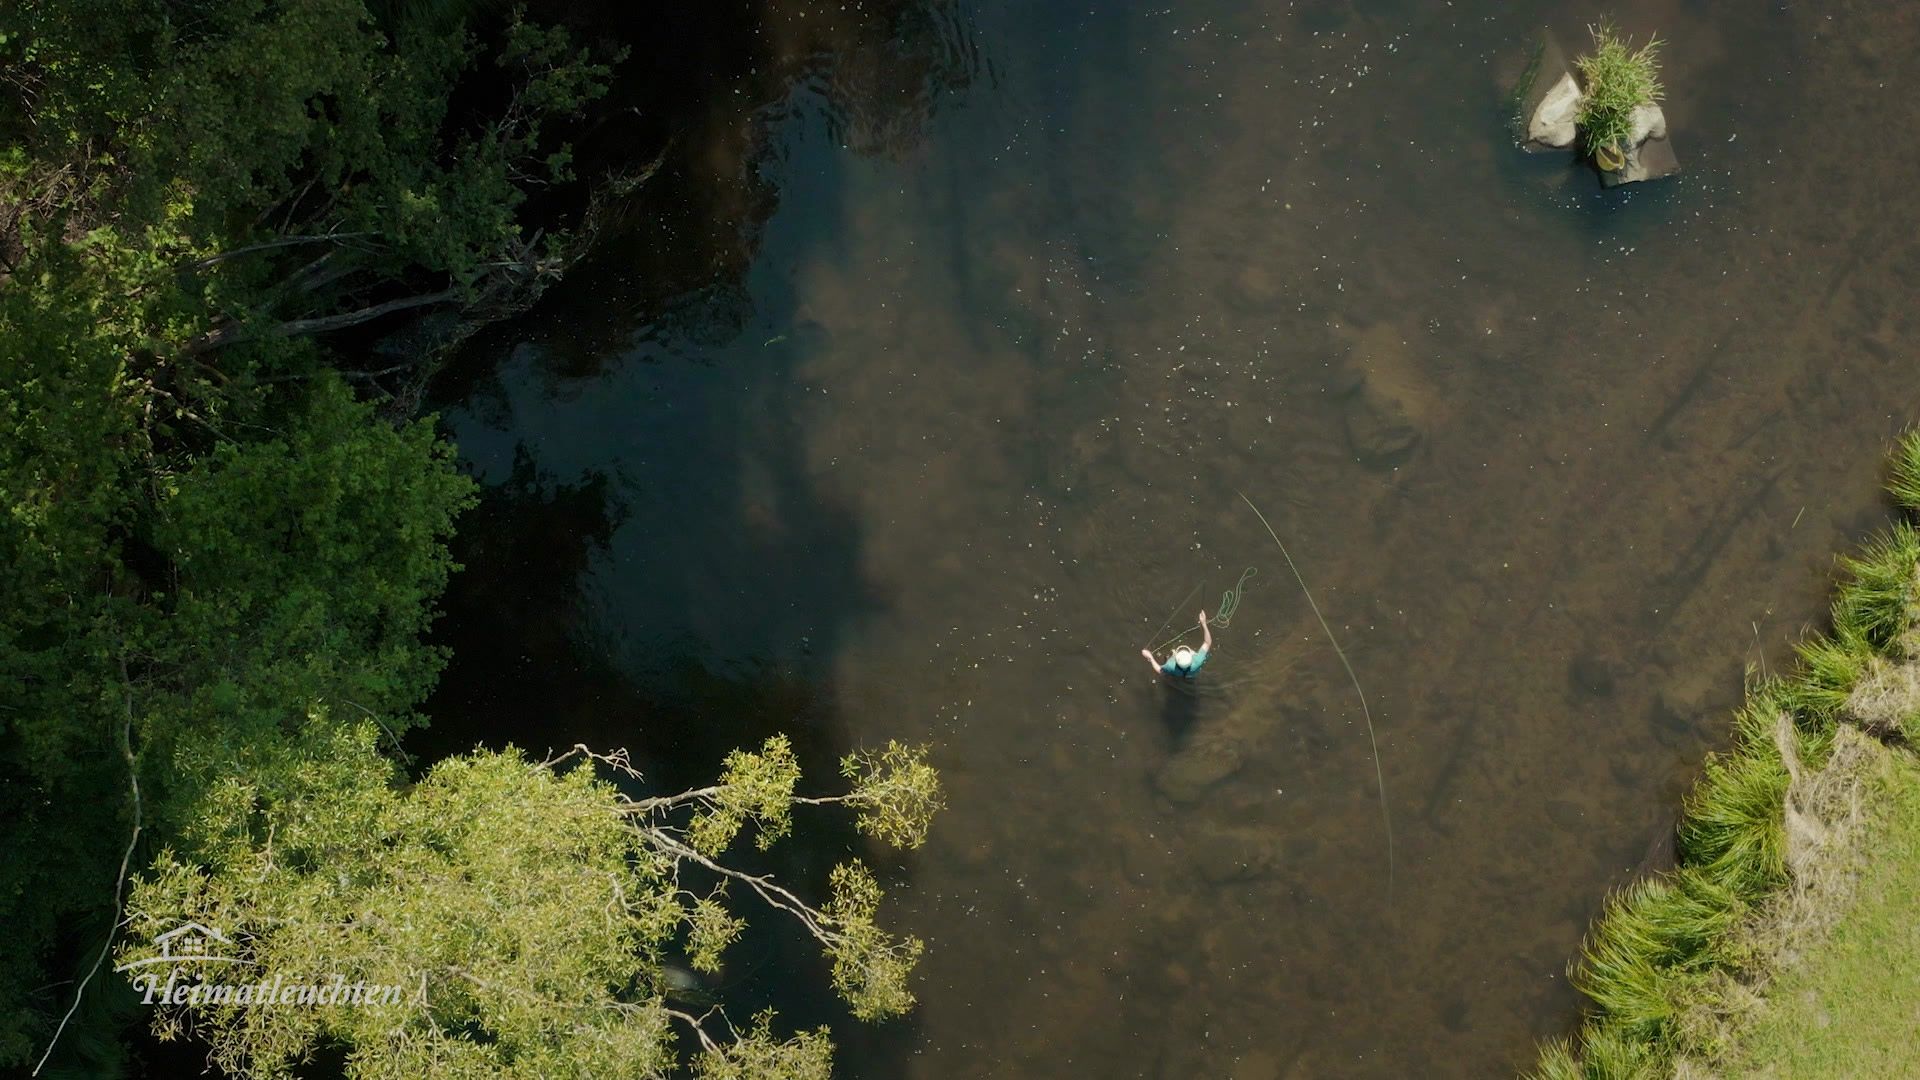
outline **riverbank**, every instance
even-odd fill
[[[1920,533],[1910,520],[1920,509],[1920,433],[1909,433],[1894,451],[1889,488],[1908,516],[1845,560],[1828,633],[1802,642],[1796,671],[1751,681],[1729,751],[1713,755],[1684,805],[1673,872],[1640,880],[1618,893],[1592,928],[1570,977],[1589,1002],[1590,1013],[1573,1039],[1546,1047],[1533,1075],[1541,1079],[1782,1075],[1807,1078],[1895,1074],[1910,1057],[1911,1022],[1920,994],[1920,764],[1909,744],[1920,712]]]

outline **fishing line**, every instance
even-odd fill
[[[1238,609],[1243,591],[1249,578],[1257,575],[1258,571],[1256,567],[1247,567],[1234,586],[1225,591],[1215,614],[1210,621],[1212,625],[1223,629],[1229,628],[1231,620]],[[1196,623],[1178,634],[1153,647],[1156,652],[1176,643],[1202,628]],[[1180,608],[1176,608],[1173,614],[1177,614]],[[1198,585],[1193,592],[1198,593]],[[1174,615],[1170,614],[1169,623]],[[1189,602],[1193,594],[1189,594]]]
[[[1167,628],[1180,610],[1184,609],[1199,592],[1204,585],[1204,580],[1196,584],[1186,597],[1170,611],[1167,617],[1149,638],[1150,642]]]
[[[1361,703],[1369,736],[1387,844],[1388,866],[1388,907],[1393,908],[1394,888],[1394,840],[1374,726],[1366,698],[1352,666],[1313,598],[1302,576],[1287,550],[1266,518],[1244,493],[1236,491],[1253,511],[1281,551],[1319,623],[1346,671]]]
[[[1227,627],[1238,609],[1243,591],[1248,579],[1257,575],[1258,571],[1256,567],[1247,567],[1234,586],[1225,592],[1212,622],[1222,627]]]

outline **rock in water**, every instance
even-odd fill
[[[1374,380],[1367,380],[1357,393],[1347,399],[1345,421],[1349,444],[1356,458],[1371,467],[1395,464],[1415,447],[1421,435],[1405,403]]]
[[[1650,138],[1665,139],[1667,134],[1667,127],[1663,111],[1657,104],[1647,103],[1636,107],[1631,115],[1632,126],[1630,140],[1636,147]]]
[[[1576,136],[1573,120],[1578,110],[1580,91],[1572,69],[1553,34],[1543,29],[1536,44],[1533,59],[1512,90],[1513,123],[1524,148],[1529,151],[1563,148],[1572,144]]]
[[[1528,121],[1528,140],[1547,147],[1564,148],[1573,144],[1577,135],[1576,118],[1578,114],[1582,95],[1574,77],[1569,73],[1563,75],[1548,91]]]
[[[1661,178],[1679,172],[1679,165],[1667,139],[1667,124],[1662,110],[1655,103],[1637,106],[1632,116],[1633,125],[1632,146],[1626,154],[1623,168],[1613,172],[1601,171],[1602,186],[1610,188],[1628,183]]]
[[[1352,341],[1344,367],[1361,377],[1344,399],[1344,418],[1349,447],[1355,459],[1371,467],[1388,467],[1404,462],[1422,438],[1431,390],[1415,356],[1409,351],[1405,337],[1392,323],[1379,323],[1362,330],[1347,332]]]

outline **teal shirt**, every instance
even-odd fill
[[[1190,666],[1183,668],[1178,666],[1171,655],[1161,668],[1162,672],[1171,676],[1189,678],[1194,678],[1207,659],[1210,651],[1204,647],[1194,652]]]

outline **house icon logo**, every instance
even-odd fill
[[[186,921],[154,937],[153,942],[160,950],[158,955],[117,965],[115,971],[128,971],[156,964],[175,964],[194,962],[245,964],[250,961],[223,954],[238,949],[234,942],[220,930],[194,921]]]
[[[151,938],[151,948],[158,953],[120,963],[114,970],[123,973],[145,1004],[187,1009],[271,1006],[322,1006],[389,1007],[401,1004],[407,988],[399,983],[374,983],[362,978],[349,979],[339,971],[313,978],[266,970],[264,965],[240,955],[246,950],[220,929],[194,921],[183,921]],[[260,969],[258,974],[227,975],[207,970],[209,965],[225,964]],[[416,1000],[425,1004],[425,975]]]

